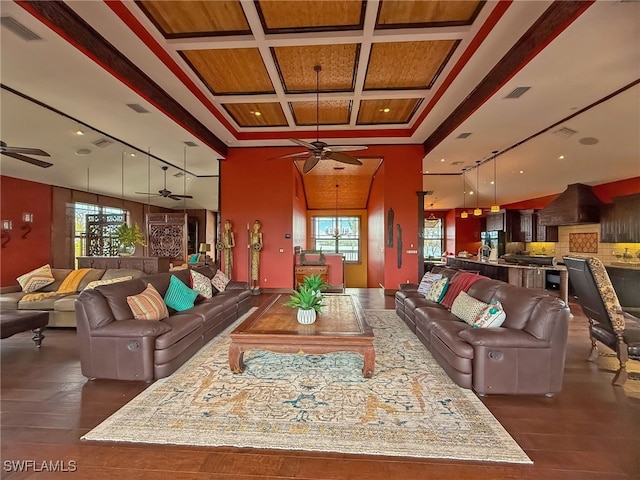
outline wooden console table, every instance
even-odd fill
[[[303,282],[305,277],[313,275],[319,275],[323,282],[327,284],[329,283],[329,267],[326,265],[295,265],[294,269],[295,279],[295,288],[298,288]]]
[[[121,257],[82,256],[84,257],[77,257],[79,268],[116,269],[131,269],[140,270],[149,275],[159,273],[168,272],[170,267],[171,257],[141,257],[137,256]]]

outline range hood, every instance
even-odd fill
[[[562,193],[546,207],[539,212],[538,216],[539,224],[546,226],[556,226],[586,224],[600,223],[600,209],[603,204],[595,194],[590,186],[578,183],[569,185],[566,190]]]

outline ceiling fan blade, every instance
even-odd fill
[[[345,145],[330,145],[332,146],[328,146],[328,149],[333,152],[353,151],[364,150],[368,148],[367,146]]]
[[[150,196],[160,196],[162,195],[146,192],[135,192],[136,194],[140,194]]]
[[[326,152],[325,158],[332,159],[339,162],[354,165],[362,165],[361,161],[351,156],[338,152]]]
[[[305,162],[304,166],[303,167],[303,173],[308,173],[316,166],[320,159],[321,158],[315,157],[309,157]]]
[[[305,152],[299,152],[290,154],[282,155],[270,158],[267,160],[273,160],[287,158],[297,157],[301,158],[305,158],[312,154],[308,151],[303,151]]]
[[[40,149],[35,148],[17,147],[3,146],[2,148],[3,152],[10,153],[24,154],[31,155],[45,156],[50,157],[48,153]]]
[[[175,200],[184,199],[191,199],[194,197],[190,195],[183,195],[171,194],[167,196],[169,197],[167,198],[171,198]]]
[[[312,144],[298,139],[292,138],[289,139],[289,140],[301,146],[302,146],[311,150],[315,150],[316,148],[316,146]]]
[[[25,156],[18,153],[14,153],[3,151],[1,153],[7,156],[26,162],[39,167],[46,168],[53,166],[53,164],[51,163],[36,159]]]

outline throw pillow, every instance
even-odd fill
[[[133,279],[132,276],[124,276],[122,277],[118,277],[110,279],[102,280],[103,279],[93,281],[88,283],[84,289],[84,290],[96,288],[97,286],[113,284]]]
[[[449,279],[446,277],[440,279],[433,282],[430,288],[425,297],[429,300],[440,303],[444,297],[447,291],[449,283]]]
[[[50,265],[47,264],[29,272],[17,278],[17,280],[21,287],[24,293],[29,293],[34,292],[54,282],[55,279],[52,273]]]
[[[212,284],[210,279],[201,273],[191,270],[190,272],[191,276],[192,288],[196,291],[201,295],[206,298],[211,298],[213,295]]]
[[[225,290],[227,285],[230,280],[226,276],[221,270],[217,270],[215,274],[211,279],[211,283],[217,290],[221,292]]]
[[[417,290],[421,294],[426,295],[433,283],[437,280],[442,279],[442,274],[436,274],[429,272],[424,274]]]
[[[169,312],[165,303],[158,291],[149,283],[144,291],[137,295],[131,296],[127,296],[127,302],[132,312],[135,319],[140,320],[160,320],[169,316]]]
[[[474,328],[498,328],[503,324],[506,318],[506,314],[500,302],[494,300],[491,304],[487,305],[477,316],[473,324]]]
[[[488,306],[485,302],[480,301],[469,295],[463,291],[458,294],[451,307],[451,313],[467,323],[473,326],[477,317]]]
[[[195,299],[198,296],[198,292],[190,288],[174,275],[170,276],[170,282],[164,298],[164,301],[167,306],[177,311],[183,311],[193,307]]]

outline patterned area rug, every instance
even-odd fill
[[[228,446],[296,450],[340,452],[344,453],[520,463],[533,463],[472,391],[463,389],[454,384],[429,353],[392,310],[366,310],[366,316],[375,333],[376,363],[372,379],[362,378],[362,355],[344,352],[321,355],[277,354],[258,350],[245,353],[246,370],[240,376],[230,373],[227,356],[231,327],[213,340],[172,376],[158,381],[81,439],[86,440],[212,446]]]

